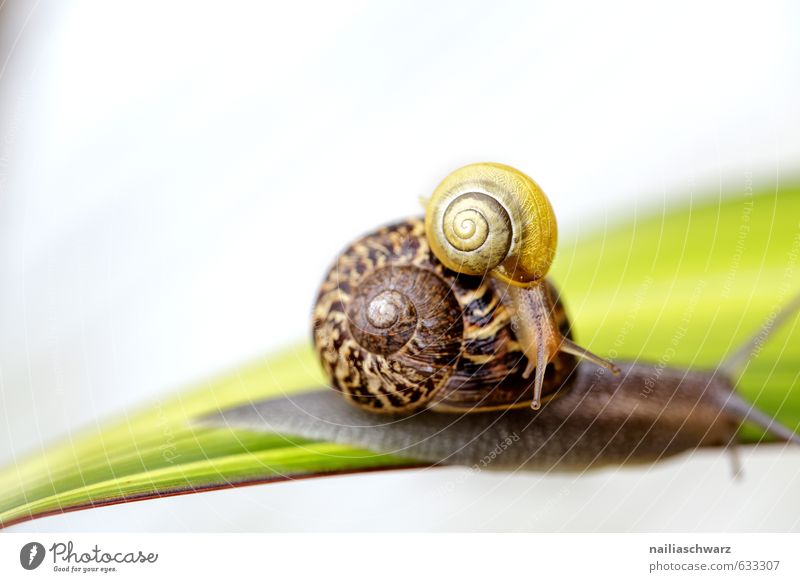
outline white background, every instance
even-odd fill
[[[463,163],[485,160],[508,162],[531,174],[549,194],[565,234],[603,229],[626,206],[657,210],[678,197],[741,191],[746,171],[771,184],[797,172],[800,149],[800,10],[789,3],[666,3],[657,8],[640,3],[308,2],[259,3],[67,2],[4,1],[0,8],[0,463],[4,464],[82,427],[309,336],[309,313],[320,278],[340,247],[377,224],[419,212],[418,197],[429,193],[443,176]],[[351,477],[250,488],[102,509],[17,526],[29,530],[545,530],[798,530],[799,454],[775,448],[745,452],[745,480],[733,482],[728,461],[717,453],[703,453],[640,471],[606,472],[580,478],[528,475],[469,475],[454,469]]]

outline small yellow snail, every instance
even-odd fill
[[[531,405],[535,409],[540,406],[544,383],[545,366],[537,366],[537,362],[552,362],[561,351],[575,355],[605,367],[616,374],[620,372],[613,364],[586,350],[561,333],[554,317],[554,304],[545,278],[555,257],[557,234],[555,215],[549,201],[539,186],[527,175],[509,166],[493,163],[476,163],[457,169],[442,181],[426,204],[425,231],[432,251],[445,266],[457,273],[473,276],[491,275],[507,286],[502,292],[512,306],[516,335],[529,364],[522,376],[526,379],[536,369]]]
[[[427,407],[439,412],[473,412],[531,406],[534,395],[529,384],[521,379],[524,370],[538,363],[527,361],[513,330],[510,311],[501,299],[498,282],[490,278],[456,274],[445,267],[430,250],[421,219],[413,218],[380,229],[358,239],[340,254],[322,284],[313,314],[313,339],[322,364],[331,382],[350,402],[371,412],[406,413]],[[542,391],[536,398],[554,398],[575,366],[575,359],[563,351],[542,365]],[[569,322],[557,297],[550,304],[550,318],[560,337],[569,337]],[[543,282],[548,298],[555,295],[554,287]]]

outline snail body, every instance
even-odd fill
[[[387,424],[384,418],[348,405],[332,391],[316,391],[280,399],[268,400],[225,412],[223,422],[227,426],[270,431],[364,448],[377,452],[394,454],[424,463],[469,466],[484,469],[577,472],[604,467],[650,463],[696,448],[725,446],[734,443],[742,415],[724,408],[733,394],[731,383],[719,375],[664,369],[657,375],[653,366],[621,363],[622,375],[613,376],[590,362],[579,362],[569,390],[537,411],[523,410],[500,411],[456,417],[425,411]],[[658,378],[650,398],[640,396],[647,377]]]
[[[512,328],[512,313],[502,298],[502,288],[494,279],[454,273],[438,260],[429,246],[422,219],[414,218],[366,234],[340,254],[321,286],[313,315],[313,339],[322,364],[332,383],[351,403],[373,412],[406,413],[426,407],[439,412],[473,412],[530,406],[533,396],[531,386],[520,379],[529,364]],[[563,352],[545,364],[543,401],[553,398],[566,381],[575,364],[574,357]],[[553,318],[561,334],[570,337],[569,322],[555,290],[548,282],[546,290],[553,298]]]
[[[480,469],[579,472],[603,467],[653,463],[681,453],[707,447],[729,447],[736,444],[740,425],[747,421],[770,433],[775,439],[799,445],[800,436],[737,395],[735,374],[777,329],[800,311],[800,296],[767,322],[744,346],[711,370],[694,370],[637,362],[620,362],[621,375],[613,375],[590,361],[578,361],[567,381],[569,387],[539,410],[494,410],[480,414],[444,415],[428,409],[387,423],[385,418],[348,404],[331,390],[318,390],[282,398],[267,399],[216,413],[202,422],[221,426],[271,432],[349,445],[408,458],[410,463],[472,466]],[[520,391],[530,385],[516,374],[510,383],[518,382]]]

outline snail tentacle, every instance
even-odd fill
[[[573,341],[567,338],[561,338],[560,349],[563,352],[571,354],[586,360],[609,370],[616,375],[620,375],[620,369],[611,361],[604,359],[580,346]]]
[[[544,383],[544,379],[540,372],[541,366],[536,366],[537,362],[549,362],[560,352],[571,354],[606,368],[616,375],[620,370],[612,363],[585,349],[563,335],[553,319],[554,305],[547,286],[541,285],[525,289],[510,285],[507,290],[515,316],[516,332],[522,350],[528,359],[528,366],[523,374],[523,378],[528,378],[535,368],[533,388],[534,397],[531,404],[532,408],[538,409],[540,405],[540,396]]]

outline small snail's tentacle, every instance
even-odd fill
[[[557,241],[557,228],[554,212],[544,192],[530,177],[515,169],[501,164],[480,163],[466,166],[450,174],[435,190],[426,208],[426,233],[431,249],[440,261],[456,272],[471,275],[490,275],[507,284],[515,317],[515,330],[528,361],[525,377],[529,376],[535,367],[533,408],[538,408],[544,379],[544,368],[561,351],[583,358],[605,367],[617,374],[618,370],[614,365],[563,337],[553,317],[553,303],[543,282],[554,258]]]
[[[541,405],[541,395],[544,382],[544,374],[545,366],[541,365],[538,365],[538,362],[545,362],[548,358],[548,354],[546,345],[544,341],[539,343],[537,354],[537,364],[535,367],[536,372],[533,389],[534,394],[531,403],[531,408],[535,410],[539,409]]]
[[[607,369],[617,376],[620,372],[619,368],[612,363],[582,347],[562,335],[552,316],[554,308],[547,285],[540,285],[530,288],[521,288],[510,284],[508,291],[516,320],[515,332],[520,340],[521,349],[528,359],[528,366],[523,377],[528,377],[535,365],[536,369],[533,387],[534,397],[530,406],[536,410],[540,405],[540,396],[544,380],[544,365],[538,365],[539,362],[547,363],[553,360],[560,351],[582,358]]]
[[[509,286],[508,291],[514,310],[516,327],[515,331],[519,341],[521,349],[528,359],[528,364],[522,378],[528,378],[535,369],[533,389],[533,397],[531,405],[532,409],[538,409],[541,404],[541,393],[544,380],[544,366],[539,365],[539,362],[547,362],[553,354],[558,352],[561,335],[558,329],[554,328],[552,319],[553,305],[546,286],[538,284],[535,288],[523,289],[513,286]]]
[[[515,332],[519,340],[521,349],[528,359],[528,366],[523,375],[526,379],[536,367],[536,373],[534,377],[532,408],[537,409],[540,405],[540,396],[544,380],[543,372],[544,366],[537,365],[538,362],[549,362],[561,351],[577,356],[609,369],[616,375],[620,370],[613,364],[579,346],[561,333],[553,318],[554,304],[548,285],[540,285],[530,288],[525,288],[509,285],[507,291],[515,316]]]
[[[580,346],[568,338],[562,338],[560,346],[561,351],[571,354],[591,362],[599,366],[606,368],[616,375],[620,375],[620,370],[613,362],[604,359]]]

